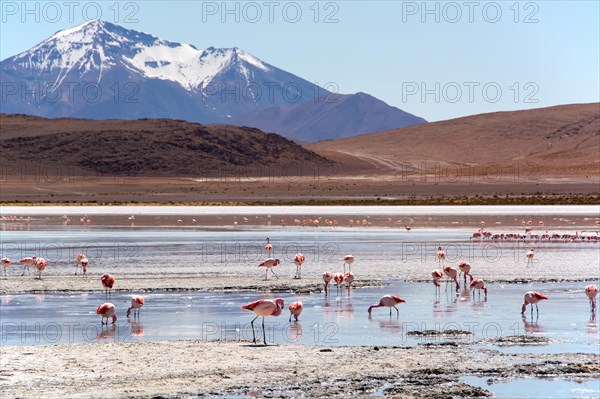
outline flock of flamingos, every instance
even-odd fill
[[[437,295],[441,290],[441,280],[445,277],[447,291],[449,284],[455,283],[456,292],[460,289],[459,279],[462,275],[466,287],[468,276],[473,297],[476,289],[481,297],[481,290],[487,297],[488,290],[485,282],[481,279],[472,277],[470,264],[461,261],[457,269],[449,265],[431,271],[432,279]],[[599,238],[598,234],[587,235],[573,234],[551,234],[546,233],[539,235],[532,234],[530,227],[525,227],[525,234],[494,234],[484,230],[485,223],[481,222],[481,228],[470,237],[497,240],[526,239],[530,241],[544,239],[556,239],[573,241],[577,240],[598,242]],[[251,321],[254,344],[256,340],[254,329],[254,323],[258,317],[262,317],[263,341],[266,346],[266,337],[264,325],[265,317],[281,315],[284,305],[284,299],[278,298],[274,300],[268,299],[261,299],[245,305],[241,308],[252,312],[256,315]],[[347,255],[342,258],[344,269],[343,273],[332,273],[326,270],[322,276],[324,284],[324,292],[327,296],[331,280],[335,282],[337,294],[342,292],[345,284],[349,292],[355,277],[350,268],[354,261],[354,255]],[[393,307],[399,316],[399,311],[396,305],[407,302],[398,296],[392,295],[384,295],[379,302],[368,307],[369,318],[374,308],[388,307],[391,316]],[[265,268],[265,280],[269,279],[269,270],[276,279],[278,277],[272,269],[281,263],[279,259],[271,257],[273,246],[267,237],[265,248],[267,259],[258,265]],[[527,305],[531,305],[531,312],[533,316],[534,305],[536,310],[539,315],[538,303],[549,298],[538,291],[529,291],[524,294],[521,314],[525,313]],[[24,258],[19,261],[24,267],[22,277],[29,268],[37,268],[39,280],[48,263],[44,258],[33,256]],[[101,324],[108,324],[110,319],[115,323],[117,319],[116,310],[114,304],[107,302],[102,304],[97,308],[96,313],[101,316]],[[139,318],[140,309],[144,306],[145,301],[142,296],[136,295],[131,298],[131,304],[126,313],[128,319],[133,311],[134,318]],[[84,254],[78,253],[75,258],[75,276],[81,267],[83,277],[87,276],[89,261]],[[591,311],[595,313],[598,288],[594,285],[587,285],[584,291],[590,302]],[[115,282],[115,277],[109,274],[104,274],[100,279],[108,299]],[[303,302],[297,301],[289,304],[290,318],[298,319],[303,310]],[[299,252],[292,260],[296,266],[295,279],[301,279],[301,268],[306,257]],[[1,261],[6,279],[8,267],[13,263],[8,257],[3,257]],[[438,247],[437,254],[437,260],[441,263],[446,260],[446,254],[442,247]],[[534,248],[530,248],[526,254],[528,266],[535,256]],[[522,225],[531,226],[533,222],[522,221]],[[538,222],[542,226],[544,222]],[[133,220],[133,216],[128,219]]]

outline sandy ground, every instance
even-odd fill
[[[491,379],[505,379],[538,376],[550,377],[559,375],[564,379],[600,378],[598,355],[590,354],[533,355],[529,354],[503,354],[495,350],[475,350],[468,345],[447,341],[410,347],[339,347],[331,348],[284,345],[265,347],[246,342],[173,341],[175,342],[83,344],[1,348],[0,397],[38,398],[42,397],[83,398],[107,398],[140,397],[168,398],[243,395],[254,397],[368,397],[384,387],[385,397],[411,398],[486,397],[492,395],[488,391],[459,382],[459,377],[465,375],[484,376]]]

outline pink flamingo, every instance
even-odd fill
[[[86,257],[82,258],[80,262],[82,269],[83,276],[86,277],[87,275],[87,268],[89,264],[89,261]]]
[[[23,258],[18,262],[24,265],[24,267],[23,272],[21,276],[24,276],[26,269],[29,273],[29,267],[35,267],[37,259],[36,255],[32,257],[27,257]]]
[[[130,318],[130,314],[133,309],[134,315],[134,319],[136,316],[136,309],[137,311],[137,317],[139,318],[140,309],[144,306],[145,302],[144,298],[140,296],[133,296],[131,299],[131,305],[127,310],[126,317]]]
[[[399,315],[399,309],[395,306],[401,303],[405,303],[406,301],[397,296],[391,295],[384,295],[380,300],[378,304],[371,305],[368,309],[369,316],[370,316],[373,308],[384,307],[390,307],[390,318],[392,314],[392,306],[397,312],[398,317]]]
[[[290,316],[289,321],[291,321],[292,317],[293,315],[296,321],[298,321],[298,317],[299,317],[303,310],[303,303],[299,301],[295,302],[291,302],[288,308],[290,311]]]
[[[484,291],[484,294],[487,298],[487,288],[483,280],[476,278],[472,280],[470,284],[470,288],[471,288],[479,290],[479,298],[482,290]],[[473,298],[475,293],[473,289]]]
[[[47,265],[47,261],[43,258],[37,258],[36,261],[35,266],[37,269],[39,273],[38,278],[39,279],[41,280],[43,270],[45,269]]]
[[[533,264],[533,259],[535,255],[534,250],[534,248],[530,248],[527,252],[526,254],[527,260],[527,266],[529,266],[532,262]]]
[[[348,296],[350,293],[351,284],[354,282],[354,276],[352,272],[348,271],[349,272],[344,273],[344,281],[347,285],[348,291]]]
[[[305,259],[304,255],[301,253],[299,253],[295,255],[294,261],[293,261],[296,266],[297,270],[296,271],[295,279],[300,279],[301,277],[301,267]]]
[[[436,269],[432,271],[432,274],[433,282],[436,288],[436,292],[440,291],[440,285],[439,281],[442,279],[443,275],[443,271],[438,269]]]
[[[265,267],[266,269],[265,280],[268,280],[268,272],[270,269],[272,273],[278,280],[278,277],[274,272],[272,268],[279,265],[281,260],[277,259],[270,258],[260,263],[258,267]]]
[[[324,288],[326,297],[328,293],[328,286],[333,277],[333,275],[331,272],[327,271],[323,273],[322,277],[324,282]]]
[[[109,274],[104,274],[101,278],[101,282],[104,288],[107,296],[110,296],[115,280],[114,276],[113,276]]]
[[[266,252],[267,254],[267,258],[271,258],[271,251],[273,250],[273,246],[270,243],[270,239],[267,237],[266,239],[267,243],[265,247]]]
[[[470,273],[471,267],[471,265],[466,262],[461,262],[458,266],[459,269],[461,274],[463,274],[465,286],[466,286],[466,281],[468,275],[471,283],[473,281],[473,277]]]
[[[531,312],[533,317],[533,305],[535,305],[537,313],[539,314],[539,311],[537,303],[541,301],[542,300],[546,300],[549,298],[538,292],[534,291],[528,291],[524,296],[524,301],[522,305],[521,314],[525,314],[526,307],[527,305],[531,305]]]
[[[253,311],[256,316],[251,322],[252,329],[253,333],[253,342],[256,343],[256,340],[253,323],[259,316],[263,318],[262,322],[263,336],[263,341],[266,346],[266,336],[264,324],[264,318],[267,316],[279,316],[284,306],[284,300],[279,298],[275,300],[263,299],[252,302],[242,306],[242,309]]]
[[[10,266],[12,262],[11,259],[5,256],[6,257],[2,257],[1,262],[3,267],[5,278],[7,278],[7,270],[9,266]]]
[[[104,321],[105,317],[107,319],[106,324],[108,324],[108,319],[111,318],[113,319],[112,324],[116,323],[117,317],[115,313],[115,306],[111,303],[108,302],[103,304],[98,307],[96,313],[101,316],[101,324],[105,324]]]
[[[82,259],[84,259],[87,257],[82,253],[77,253],[75,257],[76,262],[75,275],[77,275],[77,273],[78,269],[81,264]]]
[[[343,257],[344,265],[344,273],[346,270],[345,271],[346,264],[348,265],[348,269],[350,272],[350,266],[354,261],[354,256],[352,255],[347,255]]]
[[[438,262],[440,262],[446,259],[446,255],[441,246],[438,247],[437,256]]]
[[[595,299],[598,294],[598,288],[594,285],[589,285],[585,287],[585,293],[588,298],[589,298],[592,312],[594,312],[596,307],[596,299]]]
[[[344,274],[340,273],[336,273],[333,278],[336,284],[336,292],[342,289],[341,284],[343,283],[344,279]]]
[[[460,287],[457,276],[458,274],[456,269],[451,266],[443,266],[443,270],[444,274],[449,278],[446,281],[446,288],[447,290],[448,283],[451,279],[455,282],[456,286],[456,290],[457,292],[460,288]]]

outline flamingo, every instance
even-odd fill
[[[531,306],[531,312],[533,317],[533,306],[535,303],[536,310],[539,315],[539,311],[537,303],[541,301],[542,300],[546,300],[549,298],[538,292],[534,291],[528,291],[524,296],[524,301],[522,305],[521,314],[525,314],[526,306],[530,304]]]
[[[267,254],[267,258],[270,258],[271,252],[273,250],[273,246],[270,243],[270,239],[267,237],[266,239],[267,243],[265,247],[265,249]]]
[[[300,279],[301,277],[301,267],[305,259],[304,255],[301,253],[299,253],[295,255],[294,261],[293,261],[296,266],[297,270],[296,271],[295,279]]]
[[[322,276],[324,283],[325,296],[328,292],[328,286],[333,277],[333,275],[331,272],[327,271],[325,272],[324,272]]]
[[[391,295],[384,295],[380,300],[378,304],[371,305],[368,309],[369,316],[371,316],[372,308],[385,307],[390,307],[390,318],[392,314],[392,306],[397,312],[398,317],[399,315],[399,309],[395,306],[401,303],[405,303],[406,301],[397,296]]]
[[[136,309],[137,311],[137,316],[139,319],[139,313],[141,308],[144,306],[145,302],[144,298],[140,296],[133,296],[131,299],[131,305],[128,309],[126,315],[129,319],[131,311],[133,310],[134,314],[134,319],[136,316]]]
[[[531,265],[529,264],[532,263],[533,263],[533,259],[535,255],[534,250],[534,248],[530,248],[527,252],[526,254],[527,260],[527,266]]]
[[[25,270],[28,270],[29,273],[29,271],[28,267],[34,267],[37,259],[36,255],[32,257],[27,257],[23,258],[18,262],[24,265],[24,267],[23,272],[21,276],[24,276],[25,272]]]
[[[106,291],[106,295],[109,297],[115,281],[115,277],[109,274],[104,274],[101,278],[101,282]]]
[[[6,257],[2,257],[1,261],[4,271],[5,278],[7,278],[7,270],[9,266],[10,266],[12,262],[11,259],[5,256]]]
[[[345,271],[346,264],[348,265],[348,269],[350,272],[350,266],[354,261],[354,256],[352,255],[347,255],[343,257],[344,265],[344,273]]]
[[[446,259],[446,255],[441,246],[438,247],[437,256],[438,262],[440,262]]]
[[[80,262],[82,269],[83,276],[86,277],[87,275],[87,268],[89,264],[89,261],[86,257],[82,258]]]
[[[251,322],[252,329],[253,333],[253,341],[256,345],[256,340],[253,323],[260,315],[263,319],[262,321],[263,337],[263,341],[266,346],[266,336],[264,324],[264,318],[267,316],[279,316],[284,306],[284,300],[280,298],[274,299],[276,300],[263,299],[252,302],[242,306],[242,309],[253,311],[256,316]]]
[[[441,278],[442,280],[443,275],[443,271],[438,269],[436,269],[432,271],[433,282],[436,288],[436,293],[440,291],[440,284],[439,282]]]
[[[115,313],[115,306],[111,303],[108,302],[103,304],[98,307],[96,313],[100,315],[101,315],[101,324],[105,324],[104,321],[105,317],[107,319],[112,318],[113,319],[112,324],[116,323],[117,317]],[[108,319],[105,323],[108,324]]]
[[[270,269],[272,273],[278,280],[278,277],[274,272],[272,268],[279,265],[281,260],[277,259],[270,258],[260,263],[258,267],[265,267],[266,269],[265,280],[268,280],[268,272]]]
[[[336,284],[336,292],[341,289],[341,284],[343,283],[344,279],[344,274],[340,273],[336,273],[333,277],[334,280]]]
[[[585,292],[587,297],[589,298],[592,312],[594,312],[596,307],[596,299],[595,299],[598,294],[598,288],[594,285],[589,285],[585,287]]]
[[[296,321],[298,321],[298,317],[299,317],[303,310],[303,303],[299,301],[295,302],[291,302],[288,308],[290,311],[290,316],[289,321],[291,321],[292,317],[293,315]]]
[[[344,273],[344,281],[346,282],[348,290],[348,294],[350,294],[350,291],[351,285],[354,281],[354,276],[352,272],[348,271],[349,272]]]
[[[39,279],[41,280],[42,273],[44,269],[45,269],[47,265],[47,261],[43,258],[37,258],[36,261],[35,266],[37,269],[39,273],[38,278]]]
[[[456,269],[451,266],[443,266],[443,270],[444,274],[449,278],[446,281],[446,287],[448,286],[448,282],[452,279],[455,283],[457,292],[460,288],[460,287],[457,276],[458,274]]]
[[[484,282],[484,281],[478,278],[476,278],[472,280],[470,284],[470,288],[477,289],[479,290],[479,298],[482,290],[484,291],[484,295],[487,296],[487,287]],[[475,293],[473,289],[473,298]]]
[[[463,274],[465,286],[466,286],[466,281],[468,275],[471,283],[473,281],[473,277],[470,273],[471,267],[471,265],[466,262],[461,262],[458,266],[459,269],[461,274]]]
[[[77,272],[78,268],[81,264],[82,259],[86,258],[85,254],[81,253],[77,253],[75,257],[76,263],[75,275],[77,275]]]

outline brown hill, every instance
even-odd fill
[[[254,128],[219,125],[203,125],[184,121],[164,119],[123,120],[51,119],[22,115],[0,114],[0,152],[3,165],[9,168],[14,164],[27,165],[23,170],[34,173],[37,165],[56,165],[72,167],[74,171],[91,172],[98,175],[141,176],[193,176],[218,177],[225,173],[229,176],[233,173],[238,173],[242,176],[266,176],[291,174],[300,167],[309,168],[319,165],[331,165],[330,161],[277,134],[266,134]]]
[[[575,176],[600,175],[600,103],[567,105],[520,111],[490,113],[431,123],[332,141],[324,141],[305,146],[321,155],[338,162],[347,173],[434,173],[441,168],[467,169],[476,174],[495,173],[510,174],[560,175]]]

